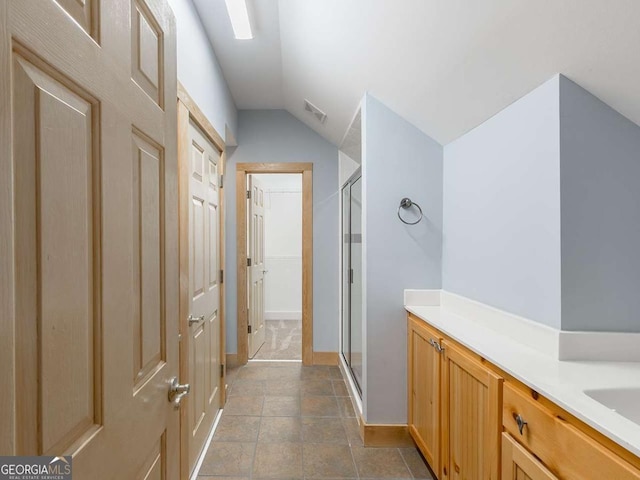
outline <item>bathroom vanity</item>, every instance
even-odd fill
[[[458,298],[439,304],[440,293],[431,296],[426,305],[405,305],[408,312],[408,425],[410,434],[440,480],[449,479],[591,479],[640,480],[640,426],[635,420],[640,403],[634,400],[640,395],[640,361],[560,360],[551,352],[533,348],[533,341],[554,338],[551,331],[539,331],[527,322],[514,327],[520,320],[509,322],[511,332],[500,332],[501,319],[493,311]],[[521,342],[515,340],[519,330],[528,337]]]

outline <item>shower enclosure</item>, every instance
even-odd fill
[[[360,169],[358,169],[347,182],[342,189],[342,314],[342,341],[341,352],[344,358],[360,394],[362,390],[362,346],[363,342],[362,333],[362,266],[363,262],[362,253],[362,185]]]

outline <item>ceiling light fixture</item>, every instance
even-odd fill
[[[248,0],[225,0],[227,9],[231,22],[235,37],[237,39],[245,40],[246,39],[253,39],[253,35],[246,2]]]

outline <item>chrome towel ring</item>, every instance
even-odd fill
[[[406,197],[402,199],[398,208],[398,218],[404,223],[408,225],[415,225],[422,220],[423,214],[421,207],[410,199]],[[409,222],[403,219],[401,215],[401,209],[408,209],[412,207],[412,206],[416,206],[419,211],[420,216],[417,220],[413,222]]]

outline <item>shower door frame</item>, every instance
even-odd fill
[[[340,216],[341,242],[341,308],[340,317],[341,337],[340,354],[348,368],[348,372],[361,398],[363,393],[362,385],[361,384],[352,368],[351,356],[352,352],[351,343],[352,298],[351,294],[352,288],[351,273],[349,273],[349,281],[345,282],[345,254],[348,258],[348,271],[352,272],[352,230],[352,202],[351,189],[358,180],[362,181],[362,170],[359,166],[354,172],[342,185],[340,190],[341,206]],[[349,189],[348,233],[344,231],[345,222],[344,215],[344,190]],[[349,358],[348,359],[345,350],[345,344],[344,327],[345,321],[348,321],[349,328],[348,331]],[[345,235],[349,235],[348,253],[345,248],[346,242],[344,241]],[[346,288],[348,292],[348,305],[344,305],[345,293]],[[345,315],[345,308],[348,308],[348,315]]]

